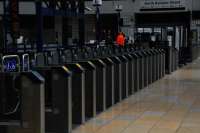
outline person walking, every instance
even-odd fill
[[[119,32],[118,36],[117,34],[116,42],[118,46],[123,47],[124,47],[125,43],[125,38],[123,33],[121,32]]]

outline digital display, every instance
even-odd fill
[[[4,56],[3,59],[3,72],[19,72],[20,70],[20,61],[18,56]]]

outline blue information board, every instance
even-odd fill
[[[8,56],[3,56],[3,61],[2,59],[3,68],[2,66],[3,70],[1,71],[6,72],[19,72],[20,70],[20,60],[18,55],[6,55]]]

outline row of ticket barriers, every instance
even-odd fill
[[[102,55],[90,58],[87,57],[81,59],[78,55],[66,54],[64,58],[73,57],[65,61],[63,56],[51,57],[51,59],[46,58],[47,53],[39,54],[35,54],[33,59],[31,53],[29,58],[23,57],[24,61],[18,64],[24,64],[22,72],[16,71],[14,69],[18,68],[17,62],[7,58],[3,61],[5,70],[12,70],[12,72],[5,71],[0,73],[0,132],[5,133],[70,133],[73,128],[84,123],[98,114],[104,111],[123,100],[136,93],[150,84],[164,77],[165,73],[166,52],[162,49],[134,49],[124,50],[121,48],[115,48],[119,53],[110,52],[101,54]],[[47,64],[48,61],[52,63]]]

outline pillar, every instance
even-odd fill
[[[81,46],[85,44],[85,10],[84,12],[85,9],[84,0],[80,0],[79,5],[79,13],[81,16],[79,18],[79,45],[81,45]]]

